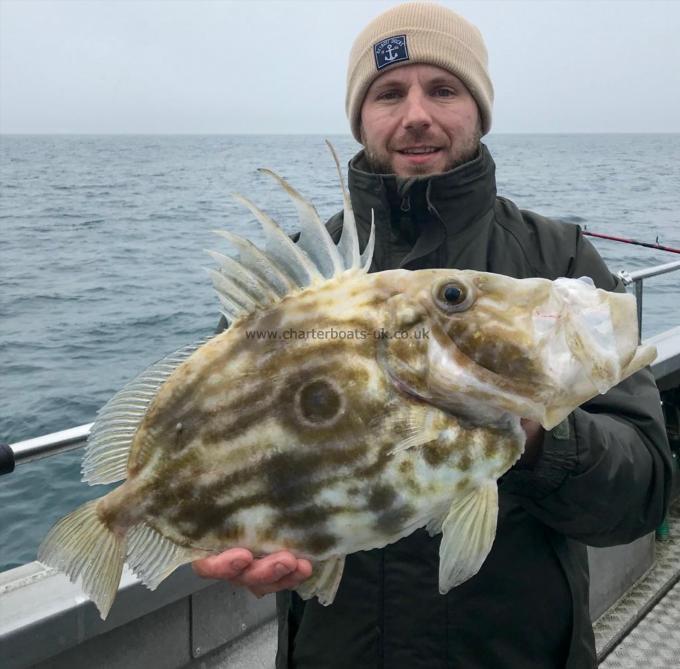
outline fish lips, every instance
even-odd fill
[[[598,393],[604,393],[619,382],[653,361],[657,353],[652,346],[639,345],[635,298],[630,294],[605,291],[581,279],[560,278],[554,281],[554,321],[550,330],[545,332],[539,315],[534,315],[535,329],[544,343],[543,363],[560,382],[562,387],[582,395],[584,401]]]

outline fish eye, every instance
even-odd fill
[[[451,281],[447,281],[436,288],[435,295],[435,300],[440,308],[449,313],[462,311],[470,307],[473,301],[471,292],[462,282]]]
[[[442,296],[448,304],[458,304],[464,300],[465,296],[464,291],[460,287],[453,284],[449,284],[444,287],[442,291]]]

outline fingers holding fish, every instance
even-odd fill
[[[252,565],[244,570],[233,582],[248,588],[257,596],[261,596],[282,590],[294,588],[312,575],[312,565],[308,560],[296,558],[293,554],[286,551],[280,551],[254,561]]]
[[[232,581],[237,578],[253,563],[254,559],[252,553],[246,549],[238,548],[233,548],[216,555],[212,555],[192,562],[192,567],[197,575],[203,578],[209,578]]]
[[[192,565],[196,573],[203,578],[211,578],[228,581],[233,584],[245,587],[258,597],[282,590],[295,588],[312,574],[312,565],[308,560],[296,558],[293,554],[287,551],[276,552],[260,559],[254,559],[250,551],[240,548],[235,548],[216,555],[194,561]]]
[[[266,557],[257,562],[268,562],[264,565],[256,564],[252,570],[248,570],[242,575],[243,585],[249,589],[253,594],[259,597],[285,590],[291,590],[295,589],[312,575],[312,565],[307,559],[294,559],[295,564],[292,570],[286,572],[291,566],[290,560],[282,561],[281,557],[286,553],[278,553]],[[274,578],[278,580],[268,580]]]

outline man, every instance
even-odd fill
[[[528,440],[523,458],[499,481],[500,501],[497,537],[489,555],[478,574],[443,597],[437,587],[439,536],[432,538],[422,529],[387,548],[349,555],[335,602],[327,608],[289,592],[312,573],[309,562],[284,552],[256,560],[247,550],[237,549],[194,563],[198,574],[243,584],[259,595],[278,591],[279,647],[276,667],[348,667],[500,669],[558,668],[581,669],[595,666],[594,640],[588,610],[588,570],[585,544],[601,546],[628,542],[654,529],[664,516],[670,484],[670,460],[656,388],[647,369],[573,412],[563,423],[547,434],[535,422],[523,421]],[[493,95],[484,43],[477,29],[457,14],[435,4],[400,4],[372,21],[358,37],[349,58],[347,110],[353,133],[365,148],[349,164],[349,185],[360,236],[366,241],[373,209],[377,231],[373,269],[447,267],[495,272],[517,277],[590,276],[602,289],[622,289],[576,226],[552,222],[496,196],[493,159],[479,139],[490,130]],[[338,236],[343,218],[338,214],[328,224],[332,235]]]

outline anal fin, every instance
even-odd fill
[[[195,559],[208,556],[210,552],[197,549],[183,547],[168,539],[146,523],[140,523],[131,529],[128,534],[128,548],[127,563],[133,571],[148,588],[153,590],[178,567]]]
[[[295,589],[302,599],[310,599],[315,595],[318,599],[320,604],[324,606],[330,605],[334,600],[343,573],[345,562],[345,556],[343,556],[314,563],[312,575]]]
[[[491,549],[495,537],[498,511],[498,493],[496,480],[488,480],[464,496],[454,500],[442,525],[443,538],[440,545],[439,590],[443,594],[472,577],[478,572]]]

